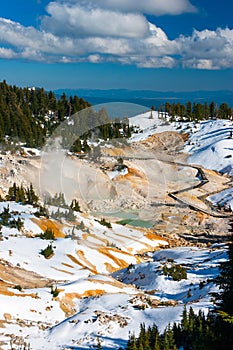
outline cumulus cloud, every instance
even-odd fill
[[[206,30],[200,31],[194,30],[192,36],[187,37],[181,36],[176,40],[180,48],[180,55],[183,62],[183,66],[186,67],[201,69],[212,69],[229,68],[233,68],[233,31],[228,28],[223,29],[219,28],[215,31]]]
[[[72,5],[69,4],[52,2],[47,7],[47,11],[49,15],[44,17],[42,21],[42,28],[47,31],[59,36],[85,37],[87,36],[104,37],[108,36],[115,37],[138,38],[148,36],[149,28],[146,18],[142,15],[133,13],[124,13],[98,8],[94,8],[79,6],[78,4]]]
[[[149,12],[157,6],[164,6],[168,3],[187,9],[191,6],[189,2],[184,0],[172,0],[154,1],[146,0],[140,3],[132,0],[117,1],[120,6],[118,10],[114,9],[115,0],[108,0],[108,5],[104,8],[106,0],[99,0],[97,4],[86,0],[64,0],[51,2],[47,7],[48,15],[42,18],[41,28],[26,27],[19,23],[0,17],[0,58],[10,59],[15,58],[52,63],[57,62],[67,63],[74,62],[89,62],[93,63],[112,62],[148,68],[158,68],[165,67],[170,68],[179,66],[197,69],[218,69],[233,68],[233,30],[228,28],[223,29],[219,28],[214,31],[206,30],[199,31],[194,30],[191,36],[180,36],[171,41],[162,29],[153,24],[149,23],[146,17],[142,12]],[[130,12],[133,5],[138,12]]]
[[[0,19],[0,41],[15,47],[19,56],[25,57],[29,57],[31,50],[32,59],[36,58],[42,60],[47,56],[49,60],[60,61],[61,56],[64,63],[66,56],[67,58],[67,63],[69,55],[72,61],[75,61],[75,57],[79,62],[80,56],[99,55],[113,55],[119,57],[129,55],[141,55],[150,54],[150,51],[158,56],[160,55],[162,51],[167,52],[168,48],[171,44],[162,30],[148,24],[149,32],[148,36],[145,38],[118,38],[109,36],[103,37],[77,37],[73,38],[72,36],[61,37],[52,33],[37,30],[31,27],[25,27],[15,22],[3,19]],[[107,56],[105,60],[110,60]]]
[[[169,56],[158,57],[154,56],[137,55],[135,56],[127,56],[119,58],[118,62],[122,64],[133,64],[141,68],[171,68],[176,67],[177,63],[175,59]]]
[[[163,15],[179,15],[183,13],[194,12],[198,10],[190,2],[189,0],[145,0],[141,1],[135,0],[98,0],[98,6],[106,9],[110,9],[115,11],[128,12],[136,12],[160,16]],[[96,2],[92,0],[67,0],[71,4],[77,4],[87,7],[91,6],[96,7]]]
[[[6,48],[2,47],[0,47],[0,58],[7,59],[11,59],[16,57],[16,56],[15,52],[11,49]]]
[[[31,48],[31,50],[46,51],[52,51],[55,49],[56,53],[58,49],[57,43],[59,39],[49,33],[39,31],[32,27],[25,27],[18,23],[13,21],[2,18],[0,18],[0,42],[16,47],[18,51],[24,50],[26,48]]]
[[[187,12],[195,12],[196,10],[194,6],[187,0],[146,0],[142,1],[134,0],[100,0],[100,4],[116,10],[118,9],[124,11],[135,11],[140,12],[145,14],[158,15],[156,16],[165,15],[178,15]]]

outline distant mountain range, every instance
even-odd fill
[[[142,105],[148,107],[155,106],[155,108],[158,108],[167,102],[173,103],[177,103],[179,102],[184,104],[188,102],[187,101],[204,103],[205,102],[209,103],[212,101],[216,102],[218,105],[224,102],[233,108],[233,90],[205,91],[196,91],[180,92],[168,91],[164,92],[160,91],[144,90],[111,89],[109,90],[87,89],[59,89],[54,91],[57,95],[61,95],[64,91],[67,96],[71,96],[76,95],[85,99],[93,105],[111,102],[128,102]]]

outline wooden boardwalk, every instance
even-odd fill
[[[195,189],[200,188],[209,182],[209,181],[204,171],[200,166],[196,165],[187,164],[179,162],[171,161],[158,158],[150,157],[123,156],[102,156],[105,158],[112,158],[117,159],[121,158],[124,160],[157,160],[164,163],[172,165],[192,168],[197,170],[197,174],[196,177],[201,180],[198,184],[184,188],[180,190],[169,192],[167,195],[179,203],[179,206],[187,206],[191,209],[201,212],[214,217],[221,218],[233,218],[233,213],[223,213],[210,204],[206,209],[201,207],[194,203],[188,201],[179,196],[179,194],[188,192]],[[163,202],[165,203],[159,202],[152,202],[151,205],[154,206],[176,206],[176,204],[169,203]],[[208,205],[205,203],[206,207]]]

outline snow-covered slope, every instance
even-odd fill
[[[79,311],[50,329],[40,337],[41,341],[41,349],[46,349],[47,342],[56,349],[68,348],[89,349],[100,339],[103,349],[117,349],[126,345],[129,332],[138,334],[140,324],[144,323],[148,326],[156,322],[160,330],[164,329],[168,324],[179,320],[182,312],[184,303],[188,303],[196,310],[201,309],[205,311],[212,307],[210,292],[218,291],[212,280],[218,273],[218,263],[227,259],[225,247],[214,247],[209,249],[187,248],[179,248],[162,250],[153,254],[153,261],[133,266],[114,273],[113,277],[122,281],[122,289],[120,293],[113,289],[110,294],[101,295],[86,299],[76,299],[73,306]],[[174,264],[181,264],[187,271],[187,278],[180,281],[173,281],[171,277],[163,275],[162,268],[166,263],[170,265],[172,260]],[[29,339],[33,345],[37,340],[36,336]],[[100,276],[95,277],[98,284]],[[101,277],[102,281],[110,278]],[[133,289],[132,285],[136,285],[137,289]],[[129,284],[128,292],[125,286]],[[149,294],[144,294],[145,290]]]
[[[172,123],[168,122],[169,118],[155,111],[138,115],[129,119],[131,125],[133,125],[137,127],[138,132],[133,134],[131,138],[131,142],[144,140],[154,134],[166,131],[180,131],[189,133],[189,139],[184,150],[190,155],[187,162],[201,165],[206,168],[233,175],[233,122],[229,120],[210,120],[199,122],[201,123],[185,122],[181,123],[177,122]]]
[[[3,226],[0,250],[0,321],[5,328],[0,333],[1,349],[8,350],[11,343],[15,345],[30,344],[32,350],[50,349],[55,350],[67,348],[90,349],[100,340],[104,349],[115,349],[126,345],[129,331],[137,333],[142,322],[149,326],[155,321],[161,330],[170,322],[178,321],[182,312],[183,304],[188,302],[197,310],[210,308],[212,304],[209,293],[216,289],[212,280],[218,273],[218,263],[226,259],[226,247],[215,247],[207,249],[185,248],[164,249],[150,254],[148,262],[136,253],[154,251],[159,245],[167,243],[146,230],[140,230],[112,223],[112,228],[104,227],[92,217],[81,213],[76,213],[76,224],[64,220],[60,222],[34,216],[34,208],[10,202],[2,202],[0,206],[1,211],[8,205],[13,217],[20,217],[24,223],[24,229],[20,231]],[[55,252],[49,259],[45,259],[40,253],[50,242],[37,237],[46,227],[53,227],[57,239],[52,244]],[[187,271],[187,278],[176,282],[170,277],[164,275],[163,266],[172,263],[182,265]],[[57,289],[58,294],[54,296],[53,291]]]
[[[186,151],[191,154],[188,160],[189,163],[193,163],[201,165],[206,168],[233,175],[233,138],[230,137],[233,130],[233,125],[232,121],[228,120],[211,120],[207,121],[204,121],[199,124],[197,124],[198,130],[192,129],[192,134],[191,132],[189,143],[186,147]]]
[[[189,132],[191,131],[189,140],[185,150],[192,155],[188,159],[189,164],[198,164],[208,169],[215,170],[227,175],[233,176],[233,139],[232,135],[233,131],[233,122],[229,120],[208,120],[195,125],[195,129],[193,123],[190,127]],[[231,188],[208,198],[213,204],[224,206],[233,210],[233,189]]]
[[[233,186],[232,188],[228,189],[217,194],[209,197],[209,201],[210,199],[214,204],[226,207],[227,208],[231,208],[231,209],[233,213]]]
[[[160,114],[156,111],[151,111],[129,118],[130,125],[132,125],[136,127],[137,133],[134,133],[129,141],[134,142],[141,141],[146,139],[150,136],[156,133],[159,133],[167,131],[175,131],[176,127],[174,123],[169,123],[165,116],[160,113]]]
[[[112,223],[112,227],[107,227],[103,225],[95,218],[82,213],[76,213],[75,221],[60,221],[34,216],[36,209],[28,205],[23,205],[12,202],[0,202],[0,214],[5,208],[9,208],[11,220],[20,218],[24,225],[21,231],[3,224],[1,236],[0,255],[0,323],[5,327],[4,332],[0,332],[0,341],[3,340],[2,350],[9,349],[10,338],[17,335],[23,342],[28,336],[33,337],[30,341],[33,350],[47,349],[47,340],[46,336],[43,345],[35,335],[41,332],[40,337],[44,336],[44,329],[60,323],[66,324],[65,320],[79,311],[79,304],[82,299],[106,295],[111,299],[111,295],[123,294],[128,296],[138,294],[135,287],[123,284],[111,277],[110,273],[128,266],[130,264],[136,264],[144,260],[142,256],[136,255],[148,251],[153,251],[161,245],[167,245],[166,241],[145,229],[136,229]],[[56,238],[53,242],[43,239],[39,236],[47,228],[52,229]],[[54,253],[47,259],[40,252],[51,243]],[[51,344],[50,349],[58,350],[61,343],[58,336],[58,343]],[[53,291],[57,287],[58,295],[53,298]],[[58,208],[52,207],[50,211]]]
[[[227,174],[233,177],[233,122],[230,120],[209,120],[198,123],[190,122],[178,122],[168,123],[169,118],[153,110],[152,114],[149,112],[130,118],[130,124],[138,127],[138,133],[134,133],[131,138],[131,142],[145,140],[152,135],[166,131],[175,131],[189,134],[189,138],[186,144],[184,151],[190,155],[187,160],[190,164],[200,165],[207,169],[215,170],[223,174]],[[228,208],[233,208],[233,192],[231,187],[230,189],[209,198],[213,203],[223,205]]]
[[[208,293],[214,288],[212,280],[217,275],[219,262],[224,261],[228,258],[224,249],[200,249],[193,247],[178,247],[180,248],[164,249],[154,253],[153,256],[153,261],[132,266],[130,269],[119,271],[113,274],[114,277],[127,284],[134,284],[136,287],[151,293],[164,301],[173,300],[180,302],[186,303],[197,300],[208,299],[209,297]],[[165,266],[169,267],[178,265],[185,267],[187,274],[187,279],[182,279],[180,282],[174,281],[172,277],[165,276],[163,272],[163,267]],[[204,284],[200,289],[200,282]]]

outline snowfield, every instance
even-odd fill
[[[152,114],[153,118],[151,120],[151,112],[149,112],[133,117],[129,119],[131,125],[138,127],[138,133],[134,133],[131,138],[131,142],[141,141],[156,133],[161,133],[167,131],[180,131],[189,133],[189,139],[186,143],[185,150],[191,156],[187,159],[189,163],[201,165],[206,168],[218,171],[225,174],[233,175],[233,122],[230,120],[213,120],[201,121],[200,123],[188,122],[174,122],[172,123],[168,122],[168,117],[159,115],[157,111],[153,111]]]
[[[214,204],[226,207],[230,207],[233,213],[233,187],[229,189],[212,196],[209,197],[209,198]]]
[[[233,122],[229,120],[208,120],[210,121],[205,121],[198,124],[198,130],[191,132],[189,143],[185,148],[187,152],[191,154],[187,161],[191,164],[198,164],[208,169],[215,170],[223,174],[233,176],[233,139],[232,135],[233,129]],[[233,203],[232,188],[229,189],[208,198],[212,202],[217,205],[225,206],[233,211]]]
[[[137,238],[141,239],[141,244],[153,244],[155,250],[158,244],[167,245],[165,241],[150,241],[141,231],[116,224],[110,229],[104,228],[92,218],[77,212],[77,220],[82,220],[89,233],[75,232],[77,239],[64,236],[54,241],[55,253],[50,259],[46,259],[39,253],[49,242],[38,237],[28,237],[14,229],[3,228],[0,252],[2,264],[17,271],[30,271],[48,281],[47,286],[32,284],[26,287],[32,278],[31,274],[26,275],[25,287],[19,290],[13,286],[0,285],[0,317],[7,328],[0,333],[0,339],[3,343],[2,349],[9,349],[10,340],[20,339],[30,345],[33,350],[49,349],[90,349],[100,340],[104,349],[115,349],[126,345],[129,332],[139,333],[140,322],[151,326],[155,321],[161,331],[171,322],[179,321],[184,304],[192,305],[195,310],[212,308],[211,293],[217,290],[212,280],[218,275],[218,264],[227,258],[225,246],[215,246],[204,250],[193,247],[184,247],[158,250],[153,253],[149,253],[147,262],[128,251],[136,251],[141,248]],[[34,209],[11,202],[1,203],[1,211],[6,206],[23,219],[28,228],[38,233],[42,232],[33,214]],[[187,278],[176,281],[163,273],[163,265],[172,263],[181,265],[187,270]],[[102,239],[107,233],[108,239],[114,239],[119,248],[104,247]],[[70,224],[64,222],[63,231],[68,233]],[[112,274],[105,268],[110,265],[117,271]],[[53,297],[52,292],[54,288],[58,288],[58,295]]]
[[[0,319],[7,327],[7,331],[0,332],[1,349],[9,349],[10,341],[21,341],[30,343],[31,349],[46,349],[49,340],[51,350],[62,348],[64,343],[71,343],[74,336],[70,331],[66,334],[65,329],[69,327],[70,316],[80,314],[80,304],[106,296],[110,299],[114,298],[118,305],[120,301],[115,296],[124,295],[128,298],[138,293],[136,288],[120,282],[111,277],[110,273],[132,264],[136,264],[144,260],[136,255],[141,251],[154,250],[163,245],[167,245],[167,241],[152,235],[148,238],[146,229],[135,229],[117,224],[112,224],[112,228],[108,228],[102,225],[93,217],[77,212],[75,224],[64,220],[61,224],[57,221],[33,216],[36,210],[31,206],[18,204],[13,202],[0,202],[0,212],[9,207],[12,219],[21,219],[24,224],[23,230],[19,231],[15,228],[3,226],[1,235],[0,256]],[[38,236],[44,231],[46,226],[54,229],[56,238],[53,242],[42,239]],[[48,244],[52,244],[54,253],[48,260],[40,253]],[[64,327],[55,343],[51,338],[56,329]],[[88,349],[91,342],[88,337],[83,336],[83,343],[88,342]],[[54,298],[51,291],[58,288],[58,295]],[[83,325],[89,323],[83,313]],[[125,324],[124,317],[120,320],[120,324]],[[53,326],[54,331],[44,331]],[[63,325],[58,328],[54,327],[59,323]],[[60,335],[65,334],[64,339]],[[90,309],[89,313],[95,312]],[[101,330],[96,328],[97,333]],[[50,211],[56,209],[52,207]]]
[[[233,125],[232,121],[226,120],[208,120],[200,123],[197,131],[192,131],[189,142],[190,144],[186,146],[186,151],[192,155],[188,158],[189,163],[198,164],[208,169],[216,170],[222,173],[226,173],[233,176],[233,137],[230,137],[233,130]]]
[[[146,139],[150,136],[156,133],[159,133],[167,131],[176,131],[176,127],[175,123],[168,123],[167,119],[156,111],[150,111],[145,113],[129,118],[129,124],[137,128],[138,133],[134,133],[130,139],[130,142],[134,142],[141,141]],[[152,116],[153,118],[150,117]]]
[[[138,334],[140,323],[152,325],[155,321],[161,332],[170,323],[180,320],[184,304],[192,306],[196,312],[200,309],[207,311],[214,306],[211,301],[211,293],[217,291],[212,279],[218,275],[218,262],[227,260],[226,247],[215,247],[207,249],[187,248],[166,249],[153,254],[153,262],[136,265],[113,274],[113,277],[118,279],[125,285],[135,285],[138,289],[122,287],[118,292],[113,288],[106,294],[85,299],[76,299],[74,303],[77,313],[59,323],[44,333],[41,339],[41,349],[45,349],[48,341],[50,348],[57,349],[68,348],[89,349],[100,340],[104,349],[115,349],[126,346],[129,332]],[[172,281],[170,277],[164,276],[161,272],[161,266],[167,261],[172,259],[176,262],[187,268],[187,280],[182,280],[178,282]],[[106,282],[109,278],[103,276],[93,276],[98,286],[99,279]],[[30,337],[30,342],[36,347],[37,337]],[[161,306],[156,306],[161,302]],[[173,306],[168,305],[173,302]]]

